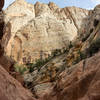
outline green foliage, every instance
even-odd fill
[[[100,39],[98,39],[93,42],[91,44],[87,51],[87,53],[91,56],[99,51],[100,47]]]
[[[29,66],[29,72],[32,72],[36,69],[34,68],[38,69],[38,72],[40,70],[42,66],[46,64],[51,58],[52,57],[49,57],[42,60],[42,59],[35,60],[37,61],[34,63],[30,63],[26,65]]]
[[[90,31],[91,34],[93,32],[93,28],[91,28]]]
[[[87,57],[84,53],[79,50],[78,53],[79,55],[75,60],[73,64],[77,64],[78,63],[82,60],[86,58],[87,58]]]
[[[81,61],[80,56],[78,56],[73,63],[74,64],[76,64]]]
[[[51,55],[44,59],[39,59],[35,61],[37,62],[33,63],[31,63],[25,64],[28,66],[29,70],[30,73],[34,71],[35,69],[39,69],[37,70],[40,71],[41,67],[45,65],[47,63],[52,59],[55,57],[60,55],[66,52],[69,52],[67,51],[69,50],[65,49],[61,51],[61,49],[58,49],[54,50],[51,54]]]
[[[95,19],[94,22],[94,27],[95,27],[99,24],[99,20]]]
[[[71,49],[73,47],[72,42],[70,40],[69,49]]]
[[[78,53],[80,57],[80,60],[82,60],[86,58],[87,58],[86,54],[85,54],[79,50]]]
[[[20,65],[16,63],[14,66],[16,72],[20,73],[22,76],[27,70],[28,72],[28,68],[23,65]]]
[[[54,57],[59,55],[62,54],[61,49],[57,49],[53,51],[51,55]]]

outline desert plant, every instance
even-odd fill
[[[86,58],[87,58],[86,54],[79,50],[78,53],[80,57],[80,60],[82,60]]]
[[[100,47],[100,39],[96,39],[98,40],[93,41],[87,51],[87,53],[91,56],[99,51]]]
[[[84,53],[79,50],[78,52],[79,56],[77,56],[77,57],[73,63],[74,64],[80,63],[79,62],[87,57]]]
[[[99,24],[99,20],[95,19],[94,22],[94,27],[95,27]]]
[[[22,76],[27,70],[28,72],[28,68],[23,65],[21,65],[16,63],[14,66],[16,72],[20,73]]]
[[[76,64],[81,61],[81,59],[79,55],[74,61],[73,64]]]
[[[47,63],[52,59],[55,57],[60,55],[64,53],[70,51],[68,49],[64,49],[62,53],[61,49],[54,49],[56,50],[52,51],[51,55],[50,55],[46,58],[45,59],[41,59],[41,58],[36,60],[36,62],[32,63],[27,63],[26,65],[28,66],[29,70],[30,73],[34,71],[36,68],[39,72],[41,68],[41,67],[45,65]]]
[[[55,49],[55,50],[51,52],[53,53],[51,53],[53,57],[57,56],[57,55],[61,54],[61,50],[59,49]]]
[[[93,28],[91,28],[90,31],[91,34],[93,32]]]
[[[73,47],[72,42],[70,40],[69,49],[71,49]]]
[[[29,69],[29,72],[33,72],[35,69],[35,68],[39,71],[43,65],[44,65],[51,60],[51,57],[49,55],[48,58],[42,59],[37,59],[35,63],[28,63],[27,65]]]

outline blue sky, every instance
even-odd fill
[[[74,6],[88,9],[94,8],[97,4],[100,4],[100,0],[30,0],[26,0],[27,2],[35,4],[33,3],[36,3],[38,1],[40,2],[47,3],[51,1],[52,2],[56,3],[56,4],[60,6],[58,7],[64,8],[62,7],[70,6]],[[11,3],[15,1],[16,0],[5,0],[5,4],[4,9],[8,7]]]

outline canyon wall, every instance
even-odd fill
[[[26,1],[22,0],[16,0],[15,2],[8,7],[5,11],[5,23],[10,22],[11,26],[11,35],[8,43],[5,47],[5,49],[6,55],[12,58],[16,61],[20,63],[31,63],[41,58],[42,59],[47,58],[53,51],[57,49],[59,50],[64,49],[68,46],[69,42],[69,41],[73,41],[80,33],[80,31],[84,31],[85,30],[84,28],[87,20],[88,12],[90,11],[75,7],[73,7],[59,8],[57,5],[51,2],[48,4],[43,4],[38,2],[34,5],[28,4]]]

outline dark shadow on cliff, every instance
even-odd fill
[[[6,24],[5,25],[4,16],[4,12],[2,10],[4,4],[4,0],[0,0],[0,65],[2,65],[8,72],[12,69],[10,68],[14,68],[12,67],[14,63],[14,61],[12,59],[6,56],[4,48],[8,43],[11,36],[11,24],[9,22]]]

